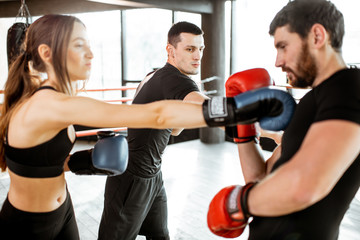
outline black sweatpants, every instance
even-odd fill
[[[4,202],[0,214],[0,238],[5,240],[6,239],[47,240],[58,240],[62,239],[71,240],[76,240],[80,239],[72,202],[68,191],[67,196],[63,204],[55,210],[50,212],[40,213],[27,212],[17,209],[9,202],[8,197]]]
[[[142,178],[134,175],[126,171],[124,174],[117,176],[107,178],[105,189],[104,209],[99,230],[99,239],[104,240],[131,240],[136,239],[137,235],[144,235],[148,239],[169,240],[169,235],[167,224],[167,199],[165,190],[163,184],[162,175],[161,171],[153,177],[149,178]]]

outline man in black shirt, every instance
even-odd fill
[[[107,178],[105,193],[104,208],[99,231],[99,239],[109,240],[114,239],[130,240],[134,239],[139,235],[144,235],[147,239],[158,240],[170,239],[167,224],[167,198],[163,183],[161,170],[162,156],[171,135],[178,135],[183,129],[128,129],[129,159],[127,171],[123,175]],[[140,83],[133,101],[134,104],[142,104],[167,99],[175,99],[202,103],[207,97],[200,93],[197,84],[188,76],[198,74],[200,69],[200,63],[203,53],[204,47],[203,31],[195,25],[187,22],[180,22],[173,25],[168,33],[168,43],[166,48],[168,55],[167,63],[163,68],[151,73]]]
[[[284,133],[281,144],[266,162],[263,158],[255,142],[239,143],[238,148],[241,165],[246,186],[232,186],[222,189],[211,201],[208,214],[208,226],[214,234],[225,237],[238,237],[242,232],[251,216],[249,239],[256,240],[264,239],[283,240],[329,240],[338,239],[339,227],[344,215],[360,186],[360,69],[348,69],[342,57],[341,50],[344,32],[344,20],[342,15],[331,2],[323,0],[295,0],[289,2],[275,17],[271,24],[269,33],[274,37],[274,44],[277,51],[276,65],[286,72],[289,83],[294,87],[313,88],[300,101],[290,123]]]

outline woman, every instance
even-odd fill
[[[24,53],[19,56],[10,69],[7,81],[5,85],[5,95],[0,128],[0,134],[3,141],[0,145],[0,166],[3,171],[8,167],[10,179],[10,186],[7,198],[4,203],[0,215],[0,229],[1,239],[5,236],[12,239],[61,239],[79,239],[73,208],[64,177],[64,165],[75,140],[74,124],[97,127],[114,127],[125,126],[135,128],[140,127],[159,128],[184,127],[188,128],[206,126],[201,109],[201,105],[184,103],[176,101],[161,101],[144,105],[119,105],[109,104],[89,98],[74,96],[78,79],[83,81],[89,78],[93,55],[90,48],[84,24],[78,19],[72,16],[54,15],[47,15],[40,18],[31,25],[26,36]],[[48,77],[43,81],[41,77],[45,72]]]

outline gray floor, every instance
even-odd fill
[[[169,228],[172,240],[219,240],[224,238],[214,236],[208,229],[206,222],[206,217],[208,205],[215,193],[225,186],[233,184],[243,184],[243,180],[241,176],[241,170],[238,162],[236,145],[228,142],[217,144],[204,144],[197,140],[175,144],[168,146],[164,155],[163,170],[164,181],[168,197],[169,219]],[[97,239],[97,232],[103,206],[103,193],[105,181],[105,177],[99,176],[77,176],[71,173],[66,173],[66,177],[76,213],[81,239],[86,240],[92,240]],[[342,223],[339,240],[351,240],[360,239],[360,193],[358,193],[346,215]],[[7,174],[0,174],[0,202],[4,200],[8,191],[9,179]],[[77,150],[89,147],[92,143],[84,142],[80,142],[76,144],[75,150]],[[247,229],[242,236],[236,239],[247,239]],[[136,240],[143,240],[144,238],[139,236]],[[270,153],[264,152],[265,156]]]

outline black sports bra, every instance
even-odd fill
[[[12,147],[5,141],[4,147],[5,153],[5,157],[8,168],[13,172],[23,177],[38,178],[46,178],[60,176],[64,170],[63,168],[65,160],[68,156],[74,144],[68,137],[67,128],[62,130],[54,137],[48,141],[33,147],[25,148],[20,148]],[[56,90],[49,86],[45,86],[36,90],[49,89]]]

